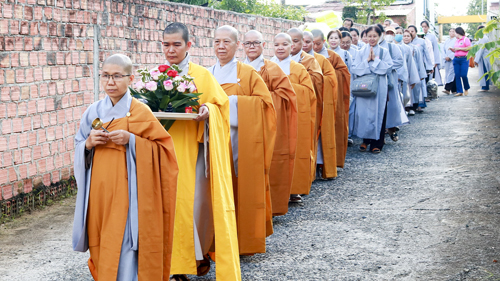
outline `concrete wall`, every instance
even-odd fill
[[[161,33],[167,24],[178,20],[188,25],[192,34],[193,47],[190,52],[194,62],[207,67],[215,62],[211,39],[217,26],[229,24],[244,32],[254,28],[263,32],[266,41],[270,41],[275,34],[301,24],[298,22],[260,17],[160,1],[60,0],[0,0],[0,200],[10,199],[21,193],[29,193],[36,186],[50,186],[72,176],[74,138],[79,126],[79,119],[87,107],[99,97],[103,96],[95,79],[98,74],[98,66],[106,56],[115,53],[123,53],[130,56],[138,68],[146,65],[153,66],[164,62],[161,46]],[[265,55],[273,54],[269,48]],[[237,56],[243,57],[242,49]]]

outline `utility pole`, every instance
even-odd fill
[[[482,0],[481,5],[481,15],[484,15],[484,0]]]
[[[286,0],[281,0],[281,5],[284,6],[285,6],[286,2]]]
[[[367,25],[371,25],[371,14],[372,10],[371,7],[371,0],[368,0],[368,7],[369,13],[368,11]]]

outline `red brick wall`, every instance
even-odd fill
[[[129,55],[138,67],[163,63],[165,58],[161,52],[161,32],[169,22],[178,21],[188,24],[192,33],[193,47],[190,52],[195,63],[208,66],[215,62],[211,39],[217,26],[229,24],[244,32],[254,28],[264,33],[265,40],[270,42],[275,34],[301,24],[297,22],[259,17],[159,1],[136,1],[118,2],[106,0],[0,0],[0,200],[10,198],[22,192],[27,193],[40,184],[48,186],[72,176],[74,136],[78,129],[80,116],[94,100],[93,60],[94,56],[94,32],[100,32],[99,49],[99,62],[112,53],[123,53]],[[269,48],[265,54],[269,57],[272,53]],[[241,49],[237,56],[243,58]]]

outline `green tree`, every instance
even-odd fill
[[[220,1],[211,1],[211,7],[218,9],[232,11],[242,13],[259,15],[267,17],[280,18],[292,20],[302,21],[307,14],[307,12],[304,8],[284,5],[279,4],[272,2],[271,3],[254,0],[224,0]]]
[[[450,23],[447,23],[443,24],[443,35],[449,35],[449,30],[450,30],[452,26]],[[437,26],[439,25],[434,25]]]
[[[467,15],[481,15],[482,10],[484,14],[486,14],[487,8],[487,0],[473,0],[469,3],[468,8]],[[469,23],[466,32],[471,35],[476,34],[477,28],[482,24],[480,23]],[[481,3],[483,3],[483,7],[481,9]]]
[[[486,73],[479,79],[482,79],[487,74],[489,78],[498,88],[500,85],[500,70],[496,71],[495,72],[495,68],[499,70],[497,62],[500,61],[500,42],[499,37],[500,31],[499,24],[500,26],[500,21],[498,18],[488,22],[485,27],[475,32],[475,39],[479,40],[485,36],[483,35],[488,35],[489,42],[482,44],[476,44],[469,50],[467,58],[469,59],[475,55],[481,48],[485,48],[489,50],[489,54],[485,58],[490,60],[492,67],[490,71]]]
[[[369,24],[373,23],[372,17],[375,16],[375,12],[380,10],[384,7],[389,6],[396,1],[394,0],[373,0],[369,1],[365,0],[342,0],[345,5],[357,7],[356,15],[357,23],[364,24]],[[384,18],[386,14],[381,14],[378,18]]]

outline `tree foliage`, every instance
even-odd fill
[[[375,16],[375,12],[382,10],[383,7],[389,6],[396,1],[394,0],[372,0],[369,8],[368,1],[364,0],[342,0],[346,6],[357,8],[355,12],[356,13],[357,23],[364,24],[368,24],[368,17],[372,18]],[[378,20],[387,18],[385,14],[381,13],[383,14],[378,15]],[[370,22],[373,23],[373,21]]]
[[[481,11],[482,11],[481,7],[481,3],[483,3],[483,11],[486,15],[487,7],[487,0],[473,0],[469,3],[468,8],[467,15],[481,15]],[[482,23],[469,23],[466,32],[471,35],[476,33],[477,29],[481,24]]]
[[[494,69],[495,62],[500,61],[500,40],[495,41],[493,38],[497,38],[500,31],[499,26],[500,22],[499,18],[488,22],[485,27],[475,32],[475,39],[479,40],[488,34],[489,42],[482,44],[476,44],[469,50],[468,55],[468,59],[474,56],[481,48],[485,48],[489,50],[489,54],[485,58],[490,60],[492,66],[491,70],[484,75],[479,79],[483,79],[486,74],[492,82],[498,86],[500,86],[500,70],[496,71]],[[493,33],[498,34],[495,37]]]
[[[259,15],[267,17],[288,19],[289,20],[293,20],[302,21],[307,14],[307,12],[304,8],[300,7],[288,6],[284,6],[274,2],[263,2],[255,0],[223,0],[221,1],[212,1],[210,6],[216,9],[227,10],[242,13]],[[188,0],[191,1],[196,1],[194,0]]]

